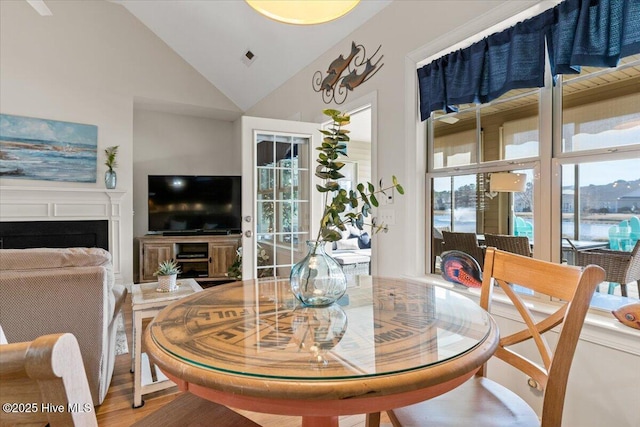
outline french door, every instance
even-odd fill
[[[241,117],[242,161],[243,238],[242,245],[243,256],[242,273],[243,279],[278,277],[288,277],[291,267],[306,254],[306,241],[314,238],[320,215],[317,211],[317,192],[313,190],[315,165],[312,157],[320,140],[319,125],[315,123],[296,122],[252,117]]]

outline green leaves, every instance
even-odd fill
[[[340,187],[338,180],[345,177],[340,171],[345,165],[341,157],[347,157],[347,144],[350,139],[348,135],[349,131],[342,127],[350,123],[350,116],[337,110],[331,109],[326,109],[322,112],[331,118],[333,122],[328,129],[319,130],[325,136],[320,146],[316,148],[319,152],[316,162],[315,176],[323,180],[323,185],[317,184],[316,188],[320,193],[324,194],[325,206],[321,221],[317,241],[334,242],[342,238],[341,230],[345,230],[345,224],[349,223],[361,230],[365,227],[365,218],[369,217],[372,207],[379,207],[379,202],[376,195],[394,188],[399,194],[404,194],[404,190],[394,175],[392,179],[393,185],[386,188],[382,187],[382,180],[377,189],[371,182],[357,184],[356,189],[348,192]],[[387,226],[383,224],[377,224],[372,220],[372,233],[387,231]]]
[[[392,177],[392,181],[394,186],[396,190],[399,194],[404,195],[404,191],[403,187],[399,184],[397,179],[395,175],[393,176]]]
[[[108,170],[113,171],[114,168],[117,167],[117,163],[116,159],[118,151],[119,146],[109,146],[111,147],[107,147],[104,151],[106,158],[105,165],[107,166]]]

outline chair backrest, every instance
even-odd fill
[[[614,226],[609,227],[608,231],[609,243],[609,248],[612,250],[618,250],[620,249],[619,244],[619,227],[616,225],[612,225]]]
[[[634,216],[629,219],[630,232],[630,236],[631,244],[634,245],[639,241],[640,241],[640,218],[636,216]]]
[[[532,256],[530,243],[528,237],[524,236],[498,235],[488,233],[484,235],[485,239],[485,245],[488,247],[492,247],[509,252],[525,256]]]
[[[631,253],[629,264],[627,269],[626,269],[624,281],[627,283],[634,281],[638,281],[638,288],[640,293],[640,240],[636,241]]]
[[[433,256],[439,256],[443,251],[444,240],[443,238],[442,231],[448,231],[449,229],[448,227],[441,229],[434,227],[432,229],[433,246],[432,253]]]
[[[591,265],[584,268],[547,262],[487,247],[483,275],[483,280],[480,303],[482,307],[489,311],[494,286],[499,286],[511,300],[523,319],[526,328],[510,335],[501,337],[495,356],[518,369],[534,380],[544,391],[542,418],[542,426],[560,426],[561,422],[568,376],[582,326],[596,286],[604,280],[604,270],[597,266]],[[566,302],[556,312],[541,320],[534,320],[531,313],[518,294],[514,292],[511,283],[530,289],[537,293],[555,297]],[[541,362],[537,363],[517,353],[511,346],[528,340],[532,339],[540,355]],[[544,333],[561,324],[561,330],[554,351],[547,342]],[[479,375],[485,375],[484,367],[479,371]]]
[[[458,250],[466,253],[472,256],[477,261],[481,268],[483,267],[484,257],[484,250],[478,244],[477,236],[475,233],[457,232],[453,232],[442,230],[443,239],[444,241],[443,248],[445,251],[454,250]]]
[[[97,426],[97,421],[78,343],[73,334],[65,333],[40,336],[33,341],[0,345],[0,401],[20,405],[16,408],[24,408],[33,410],[7,411],[2,414],[2,425],[19,425],[24,424],[37,425],[37,423],[48,424],[52,427],[67,426]]]

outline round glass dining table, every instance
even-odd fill
[[[449,289],[409,280],[361,276],[338,303],[322,308],[303,307],[291,294],[288,279],[250,280],[215,286],[172,303],[159,313],[146,330],[144,340],[148,355],[159,368],[182,389],[232,408],[275,414],[302,416],[302,426],[337,426],[339,415],[374,413],[426,400],[450,390],[466,381],[491,357],[498,343],[498,329],[492,317],[475,302]]]

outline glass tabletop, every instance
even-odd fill
[[[470,299],[444,288],[406,280],[362,277],[358,286],[350,288],[338,304],[322,308],[303,307],[291,294],[288,279],[237,282],[213,287],[178,301],[161,311],[149,326],[151,338],[160,348],[187,363],[214,371],[263,378],[313,380],[366,378],[416,370],[455,358],[469,351],[484,341],[491,329],[490,315]]]

